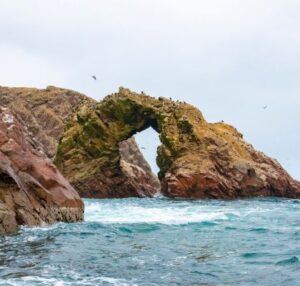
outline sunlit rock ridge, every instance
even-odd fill
[[[278,162],[257,151],[249,144],[243,140],[243,136],[233,127],[224,123],[208,123],[198,109],[189,104],[165,98],[156,98],[133,92],[128,89],[120,88],[119,92],[108,96],[98,103],[86,103],[80,104],[67,123],[56,153],[55,162],[61,171],[79,191],[83,195],[91,197],[122,197],[147,194],[147,190],[137,189],[135,184],[122,167],[122,157],[120,153],[120,143],[130,138],[136,133],[144,130],[150,126],[159,133],[161,144],[158,148],[157,155],[157,163],[160,170],[159,175],[162,193],[169,197],[196,198],[220,198],[224,199],[260,196],[277,196],[295,198],[300,196],[300,183],[294,180],[281,166]]]

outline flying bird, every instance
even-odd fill
[[[267,109],[268,106],[263,106],[263,109]]]
[[[95,80],[97,80],[96,76],[94,75],[91,77]]]
[[[146,150],[146,148],[145,147],[141,147],[141,149]]]

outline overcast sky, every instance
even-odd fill
[[[279,160],[290,173],[300,180],[300,32],[300,0],[295,0],[109,0],[0,0],[0,85],[9,86],[28,86],[44,88],[49,84],[77,90],[97,99],[116,91],[120,85],[155,96],[164,96],[187,101],[198,107],[204,114],[208,121],[218,121],[223,120],[237,127],[256,148]],[[139,143],[146,147],[146,155],[153,166],[157,138],[150,132],[139,135]],[[95,81],[90,77],[95,74],[99,78]]]

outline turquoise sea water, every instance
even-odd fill
[[[18,234],[0,238],[0,285],[123,285],[244,285],[300,285],[300,200],[274,199],[274,198],[228,201],[207,200],[203,201],[181,201],[156,198],[147,199],[86,200],[86,219],[84,223],[68,224],[59,224],[36,228],[22,228]]]

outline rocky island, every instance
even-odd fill
[[[161,183],[161,192],[167,197],[229,199],[259,196],[277,196],[295,198],[300,196],[300,183],[291,178],[278,162],[257,151],[249,144],[243,140],[243,136],[233,127],[224,123],[208,123],[198,109],[184,102],[178,102],[164,98],[156,98],[136,93],[124,88],[120,88],[119,92],[108,96],[102,101],[94,105],[84,104],[80,105],[77,112],[71,117],[66,126],[60,141],[55,159],[55,163],[61,171],[79,191],[83,196],[96,192],[95,196],[106,197],[122,197],[137,193],[128,182],[129,178],[122,168],[122,156],[120,152],[119,144],[150,126],[159,133],[161,144],[158,148],[157,155],[157,163],[160,170],[158,175]]]
[[[124,88],[98,102],[82,94],[73,91],[49,86],[45,89],[0,87],[0,233],[7,233],[15,231],[18,225],[36,225],[61,221],[69,222],[82,220],[84,207],[80,197],[96,198],[151,197],[159,193],[171,198],[226,199],[261,196],[276,196],[292,198],[300,198],[300,183],[293,179],[281,166],[278,162],[255,150],[234,127],[224,123],[208,123],[198,109],[187,103],[165,98],[156,98],[143,94],[136,93]],[[133,135],[151,127],[159,133],[161,143],[157,151],[157,163],[160,169],[158,177],[154,174],[138,148]]]

